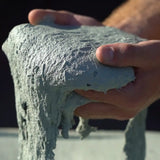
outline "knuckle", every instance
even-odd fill
[[[133,57],[133,53],[135,52],[135,48],[136,48],[134,44],[126,43],[119,43],[115,48],[115,52],[116,52],[118,53],[114,54],[113,63],[117,66],[121,66],[119,67],[126,65],[128,65],[128,62],[130,62],[132,57]]]
[[[135,52],[135,45],[134,44],[126,43],[124,46],[123,44],[121,48],[123,51],[123,53],[127,53],[126,54]]]
[[[124,45],[122,49],[122,53],[123,53],[127,60],[133,64],[135,64],[136,60],[136,58],[137,48],[135,44],[128,44]]]

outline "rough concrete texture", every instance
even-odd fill
[[[145,122],[147,114],[147,109],[138,114],[138,115],[131,119],[130,120],[127,125],[125,132],[125,136],[124,153],[124,160],[144,160],[146,157],[146,149],[145,132],[146,124]]]
[[[76,89],[106,91],[113,88],[119,88],[134,80],[134,73],[132,68],[120,68],[104,66],[97,61],[95,55],[96,48],[103,44],[121,42],[135,43],[143,40],[142,39],[115,29],[106,27],[72,26],[61,26],[52,24],[48,25],[42,25],[33,26],[29,24],[21,24],[23,25],[16,26],[10,33],[8,38],[2,47],[8,58],[14,82],[15,90],[17,115],[19,127],[19,160],[54,160],[54,155],[53,150],[56,146],[56,141],[58,133],[58,127],[62,126],[62,135],[64,138],[68,138],[68,130],[72,127],[73,121],[73,112],[76,107],[87,103],[90,101],[78,95],[73,91]],[[79,132],[84,136],[88,135],[90,131],[94,130],[91,126],[84,127],[87,121],[82,121],[82,126],[79,126]]]

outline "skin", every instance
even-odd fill
[[[136,34],[137,35],[144,38],[149,39],[160,39],[160,32],[159,28],[160,24],[160,1],[154,0],[129,0],[121,6],[114,10],[110,16],[106,18],[103,22],[104,25],[115,27],[127,32]]]
[[[55,23],[63,25],[87,25],[91,26],[96,25],[106,25],[121,29],[121,30],[149,39],[149,40],[135,44],[120,43],[105,45],[99,47],[96,52],[96,56],[100,63],[102,63],[106,65],[123,67],[130,66],[134,68],[135,72],[136,80],[123,87],[119,89],[115,89],[109,90],[106,95],[104,93],[91,90],[87,91],[80,90],[76,90],[77,93],[87,98],[92,100],[96,100],[96,103],[94,102],[78,107],[75,111],[75,115],[77,115],[87,119],[103,119],[105,118],[121,120],[126,120],[134,117],[137,113],[146,108],[160,97],[160,88],[159,84],[160,78],[160,31],[159,29],[160,25],[160,18],[158,18],[160,15],[160,2],[156,0],[129,0],[124,4],[117,9],[107,18],[101,23],[95,19],[91,17],[76,14],[66,11],[60,11],[48,10],[36,9],[31,11],[28,16],[29,22],[34,25],[38,24],[42,20],[46,17],[49,17],[54,20]]]

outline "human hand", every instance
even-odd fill
[[[135,44],[121,44],[123,43],[115,44],[105,45],[98,48],[96,54],[99,61],[104,64],[123,67],[128,66],[134,67],[137,80],[120,89],[114,89],[109,91],[105,94],[101,92],[93,91],[92,90],[88,91],[77,90],[76,92],[83,96],[92,100],[96,100],[97,102],[87,104],[83,106],[79,107],[75,110],[75,114],[85,118],[96,119],[110,118],[113,119],[125,120],[133,117],[139,112],[143,109],[147,107],[152,103],[159,98],[159,93],[160,87],[158,86],[160,77],[159,69],[160,65],[159,59],[160,45],[160,41],[148,41]],[[101,23],[90,17],[79,15],[66,11],[41,10],[37,9],[30,12],[28,17],[31,24],[36,25],[46,17],[52,18],[55,23],[63,25],[101,25]],[[106,58],[109,51],[108,46],[114,51],[113,56]]]
[[[38,24],[38,23],[44,19],[49,17],[51,19],[57,24],[64,25],[74,25],[78,26],[80,25],[97,26],[101,26],[102,24],[102,23],[91,17],[81,15],[72,13],[73,12],[65,11],[58,11],[52,10],[46,9],[48,10],[40,9],[35,9],[31,11],[30,12],[28,15],[28,19],[31,24],[34,25]]]
[[[130,83],[126,86],[119,89],[115,89],[109,90],[106,94],[102,92],[99,92],[91,90],[88,91],[76,90],[77,93],[87,98],[92,100],[96,100],[98,102],[93,102],[79,107],[75,110],[75,114],[84,118],[95,119],[102,119],[106,118],[122,120],[126,120],[131,118],[135,116],[139,112],[145,108],[146,108],[152,103],[160,97],[160,84],[159,86],[160,78],[160,40],[151,40],[149,41],[142,42],[135,44],[118,43],[114,44],[104,45],[98,48],[96,52],[97,59],[102,63],[107,65],[123,67],[130,66],[134,67],[136,79],[135,81]]]

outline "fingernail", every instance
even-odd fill
[[[102,59],[104,62],[108,62],[112,61],[112,60],[114,56],[114,49],[111,47],[105,47],[104,49],[103,47],[102,55]]]

